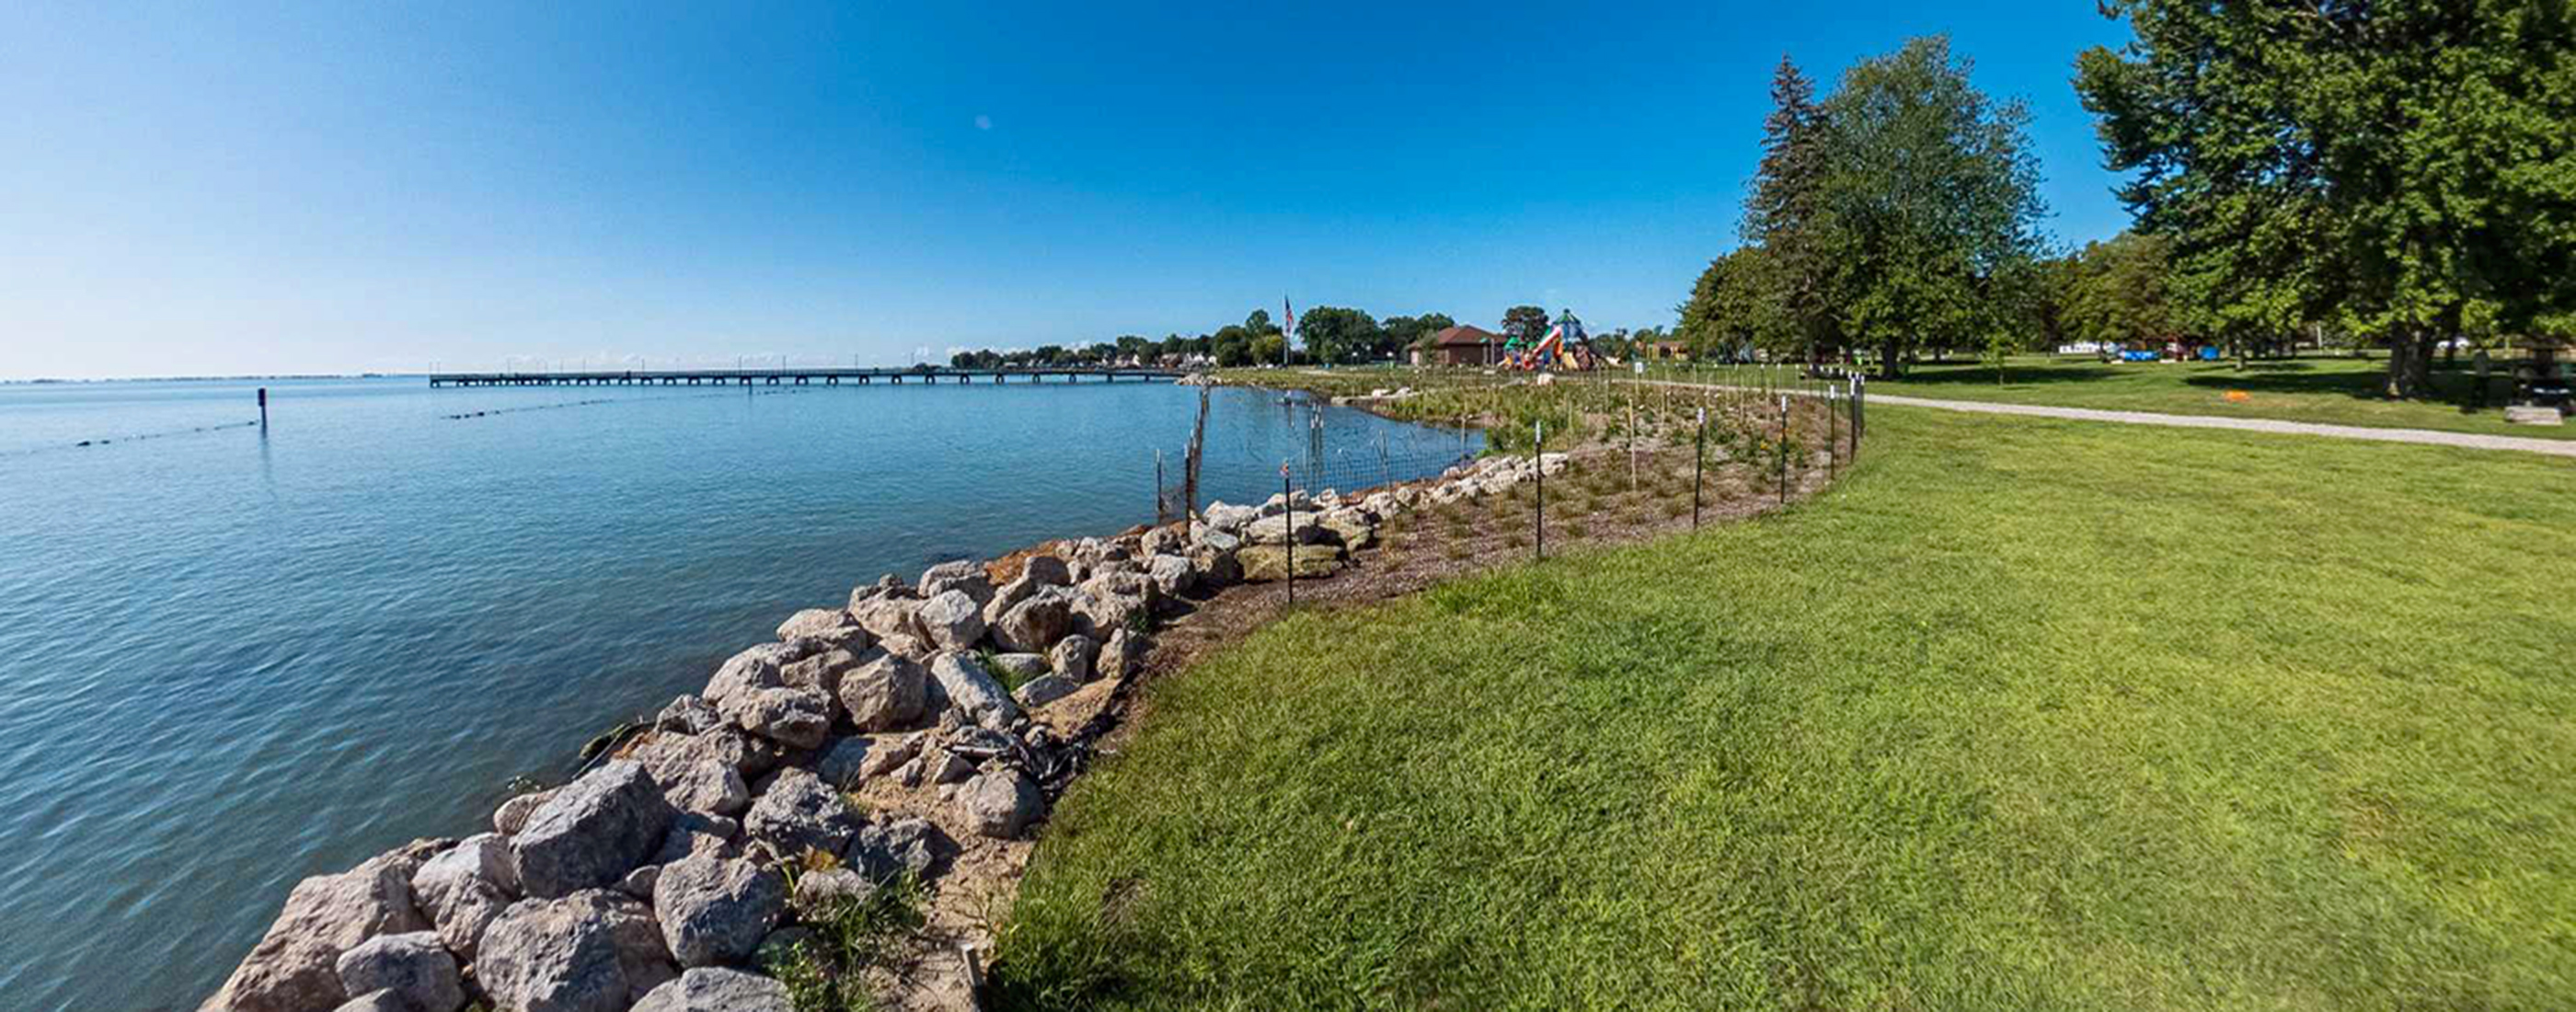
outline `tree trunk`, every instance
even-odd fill
[[[2393,399],[2413,399],[2430,394],[2429,368],[2432,356],[2431,339],[2420,332],[2409,332],[2392,338],[2386,394]]]
[[[1899,377],[1898,343],[1894,338],[1882,341],[1882,360],[1880,374],[1882,379],[1895,380]]]

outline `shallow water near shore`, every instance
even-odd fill
[[[1106,534],[1153,519],[1156,447],[1176,476],[1198,392],[1163,384],[429,390],[420,379],[123,383],[0,387],[0,820],[0,991],[10,1009],[192,1009],[260,936],[297,878],[339,870],[411,838],[477,832],[513,775],[563,776],[587,737],[700,686],[720,658],[764,638],[795,608],[841,603],[853,585],[959,556],[989,556],[1051,538]],[[1257,390],[1213,391],[1204,497],[1251,500],[1275,491],[1277,463],[1311,451],[1314,410]],[[1321,435],[1330,445],[1382,447],[1397,480],[1424,476],[1475,439],[1325,407]],[[270,389],[272,424],[260,430],[252,391]]]

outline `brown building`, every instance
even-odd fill
[[[1474,366],[1488,365],[1499,361],[1505,338],[1471,325],[1460,325],[1443,329],[1432,335],[1430,360],[1437,365]]]

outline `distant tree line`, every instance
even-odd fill
[[[1086,345],[1045,345],[1025,350],[972,350],[953,353],[949,363],[956,368],[1086,367],[1127,364],[1176,366],[1203,363],[1230,368],[1268,363],[1313,364],[1354,364],[1407,360],[1412,350],[1427,350],[1436,334],[1458,324],[1450,315],[1436,312],[1379,319],[1360,309],[1316,305],[1297,318],[1298,348],[1285,348],[1286,334],[1265,308],[1253,310],[1243,322],[1198,335],[1170,334],[1159,340],[1132,335]],[[1534,304],[1509,308],[1500,322],[1500,333],[1526,343],[1541,340],[1554,322],[1547,312]],[[1659,327],[1631,333],[1622,329],[1592,337],[1596,348],[1624,358],[1634,344],[1669,340]]]

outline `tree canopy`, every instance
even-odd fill
[[[2144,232],[2171,240],[2177,284],[2207,324],[2220,330],[2285,332],[2303,323],[2331,323],[2389,343],[2391,397],[2424,393],[2432,342],[2455,334],[2569,333],[2576,321],[2576,82],[2567,60],[2573,30],[2567,3],[2523,0],[2326,0],[2297,4],[2212,4],[2182,0],[2110,0],[2103,11],[2127,20],[2136,38],[2119,51],[2098,47],[2079,55],[2076,87],[2097,122],[2110,168],[2136,174],[2122,192]]]

